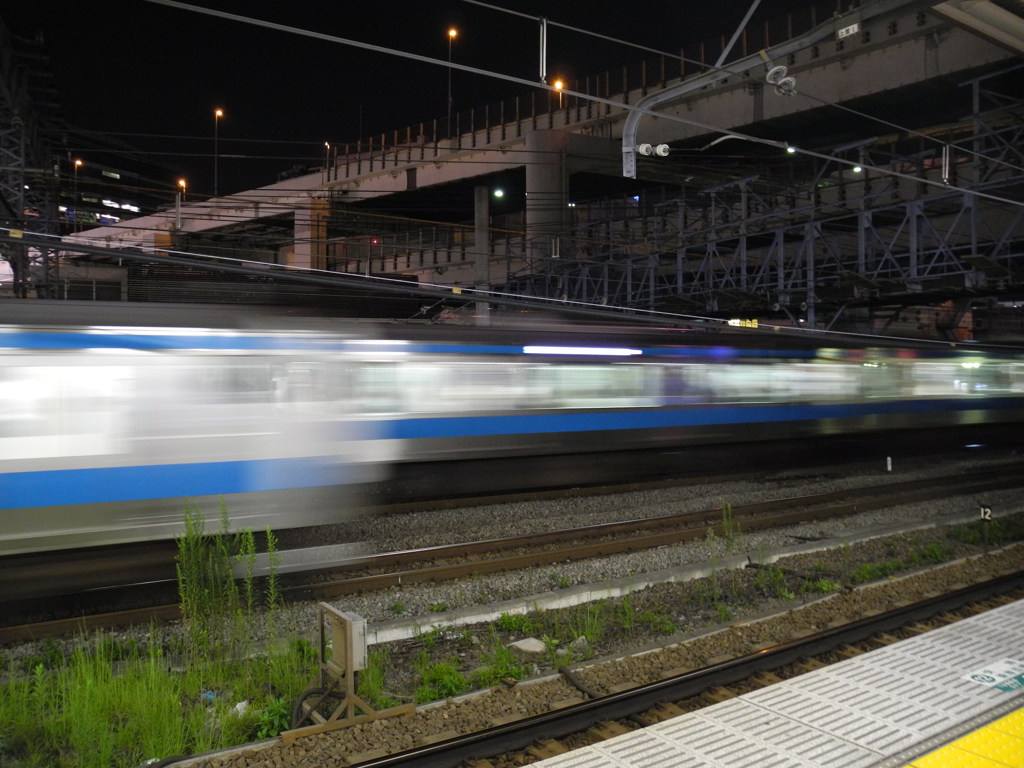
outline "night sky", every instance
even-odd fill
[[[0,14],[9,33],[25,38],[41,33],[53,76],[60,116],[68,125],[124,140],[167,169],[170,185],[177,176],[188,177],[192,190],[212,192],[214,108],[226,111],[218,124],[219,184],[221,194],[271,183],[291,165],[321,165],[324,141],[340,144],[447,115],[447,68],[138,0],[37,0],[5,4]],[[451,51],[454,62],[533,81],[539,80],[538,23],[460,0],[197,0],[193,4],[447,61],[449,26],[460,29]],[[603,0],[492,0],[495,5],[666,52],[697,41],[732,34],[751,5],[751,0],[646,0],[634,3]],[[548,79],[584,77],[648,58],[651,54],[551,26],[549,30]],[[528,92],[526,87],[457,71],[452,74],[453,107],[456,112]],[[795,0],[763,0],[754,23],[808,3]],[[89,147],[86,142],[68,150],[87,159]]]

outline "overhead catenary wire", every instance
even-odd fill
[[[723,131],[722,129],[711,126],[706,126],[711,130],[726,134],[728,137],[747,140],[749,141],[754,139],[735,132]],[[891,172],[887,169],[881,168],[874,169],[879,170],[881,173],[911,179],[917,182],[923,181],[919,177]],[[803,150],[803,154],[824,159],[830,161],[838,159],[830,155],[824,154],[818,154]],[[609,100],[593,99],[601,102],[625,109],[630,109],[629,105],[622,104]],[[946,183],[945,188],[953,190],[966,191],[972,194],[978,194],[973,190],[966,190],[963,188],[947,185]],[[570,91],[562,91],[568,95],[576,95],[584,99],[591,99],[594,97],[590,97],[585,94],[576,94]],[[758,143],[767,144],[771,146],[778,146],[778,143],[770,140],[763,140]],[[671,117],[654,112],[645,112],[658,117],[671,119]],[[443,162],[458,162],[458,158],[439,158]],[[300,144],[303,142],[290,142],[281,140],[280,143],[287,144]],[[234,157],[243,158],[248,158],[253,156],[247,155],[234,155]],[[487,149],[476,148],[474,151],[482,152],[491,151]],[[893,124],[889,124],[893,127],[903,130],[907,130],[912,133],[909,129],[903,129]],[[311,187],[307,189],[311,192],[316,191],[317,187]],[[238,217],[235,221],[245,221],[245,217]],[[271,159],[302,159],[300,158],[268,158]],[[526,150],[513,149],[512,152],[522,152]],[[363,191],[376,191],[374,190],[363,187]],[[528,83],[533,87],[537,87],[536,83]],[[1007,200],[1004,202],[1012,202],[1019,204],[1017,201]],[[320,158],[309,157],[310,160],[315,160]],[[265,155],[259,159],[268,159]],[[695,124],[690,121],[683,120],[679,122],[690,122]],[[870,119],[874,119],[870,115],[866,115]],[[823,100],[819,100],[823,103],[829,104]],[[863,166],[867,168],[871,168],[874,166]],[[432,224],[438,224],[438,222],[429,222]],[[317,142],[310,142],[311,146]],[[222,154],[221,157],[226,157],[227,155]],[[443,224],[446,226],[455,226],[453,225]],[[841,105],[833,105],[841,108]],[[996,196],[991,199],[999,199]],[[149,0],[158,2],[160,0]],[[250,141],[260,141],[258,140],[247,140]],[[216,209],[211,207],[211,211]],[[472,0],[465,0],[469,2]],[[935,138],[926,136],[928,138]],[[985,196],[983,193],[981,196]],[[477,3],[482,5],[482,3]],[[855,112],[855,110],[850,110]]]
[[[548,20],[552,26],[563,28],[574,32],[667,57],[698,64],[707,68],[716,69],[705,63],[693,60],[682,56],[641,45],[625,40],[589,31],[585,29]],[[799,95],[803,95],[824,105],[830,106],[888,126],[895,129],[944,145],[944,141],[940,138],[916,131],[878,117],[813,95],[802,89]],[[306,157],[295,155],[267,155],[257,156],[240,153],[221,153],[221,157],[239,160],[286,161],[317,163],[323,159],[319,155]],[[969,147],[958,147],[958,151],[965,154],[984,157],[987,162],[1016,170],[1021,170],[1019,166],[1014,165],[1001,158],[977,153]],[[465,2],[485,8],[537,21],[538,17],[476,0],[463,0]],[[313,146],[319,146],[319,142],[308,142],[281,140],[243,139],[230,139],[236,142],[264,142],[288,144],[300,144],[307,143]],[[209,154],[161,152],[144,152],[149,156],[181,156],[208,157]],[[743,135],[729,132],[713,126],[702,126],[709,130],[717,132],[723,132],[736,138],[752,139]],[[365,46],[397,55],[405,55],[398,51],[363,44]],[[891,169],[869,166],[869,168],[888,174],[897,175]],[[174,138],[161,136],[157,134],[117,134],[128,136],[136,135],[157,138]],[[186,7],[203,12],[210,12],[210,9],[204,9],[180,3],[175,7]],[[832,161],[838,159],[829,154],[812,155]],[[448,66],[448,63],[437,60],[431,60],[426,57],[418,57],[436,64]],[[355,42],[323,35],[324,39],[334,39],[355,45]],[[566,95],[576,95],[584,99],[592,97],[570,91]],[[727,66],[716,68],[725,73],[733,73],[731,69]],[[479,73],[494,76],[501,76],[496,73],[487,73],[482,70],[474,70]],[[470,69],[456,63],[450,65],[457,69]],[[535,88],[537,83],[530,81],[521,81]],[[306,33],[296,28],[289,27],[289,31]],[[184,139],[205,139],[205,137],[180,137]],[[810,155],[810,150],[797,150]],[[455,160],[442,159],[443,162],[455,162]],[[230,13],[230,17],[245,20]],[[259,22],[269,26],[271,22]],[[628,105],[616,105],[628,109]],[[1002,202],[1017,202],[1010,200],[1002,200]],[[615,102],[605,101],[605,103],[615,104]],[[160,0],[150,0],[154,2],[160,2]],[[661,114],[655,116],[668,117]],[[415,57],[414,53],[407,56]],[[951,187],[957,189],[964,189],[959,187]],[[691,121],[690,124],[699,125]]]
[[[568,89],[555,87],[514,76],[378,45],[232,13],[194,5],[176,0],[144,0],[147,2],[284,32],[349,46],[441,67],[452,68],[469,73],[501,80],[578,98],[645,115],[739,138],[753,143],[776,148],[781,151],[790,150],[804,155],[863,169],[944,189],[951,189],[975,196],[1018,207],[1024,207],[1024,201],[1018,200],[928,179],[861,162],[850,161],[823,153],[792,146],[786,141],[759,137],[690,119]]]
[[[508,292],[479,287],[410,281],[400,277],[371,276],[276,264],[161,248],[160,254],[113,251],[87,240],[70,246],[95,255],[112,254],[124,258],[195,267],[220,263],[219,271],[263,277],[268,276],[267,268],[272,266],[274,275],[283,279],[339,287],[373,283],[386,292],[402,292],[438,298],[476,301],[608,318],[610,313],[636,320],[654,323],[693,324],[726,327],[729,321],[718,317],[612,305],[565,298],[526,297]],[[788,327],[787,331],[820,339],[849,338],[864,341],[901,340],[943,348],[959,347],[961,342],[938,339],[926,339],[811,328]],[[27,239],[29,245],[39,248],[68,247],[68,238],[42,233],[17,233],[10,227],[0,226],[0,242],[17,243]],[[772,327],[767,325],[762,328],[749,328],[746,332],[772,334]],[[1001,348],[1005,345],[989,344],[993,348]],[[1011,345],[1004,348],[1018,349]]]
[[[544,18],[546,25],[561,28],[576,33],[639,50],[698,66],[705,69],[730,75],[742,74],[724,63],[722,57],[714,64],[686,57],[681,54],[662,51],[619,38],[612,37],[581,28],[560,23]],[[927,134],[824,98],[812,95],[802,88],[795,94],[878,123],[894,129],[945,146],[946,142]],[[539,17],[476,0],[463,0],[463,2],[511,15],[539,21]],[[960,148],[965,154],[975,156],[1016,171],[1024,172],[1024,168],[1001,159],[988,156],[965,147]],[[733,38],[734,40],[757,6],[759,0],[755,0]],[[1024,67],[1024,64],[1018,64],[1013,69]],[[723,53],[723,57],[728,53],[728,47]]]

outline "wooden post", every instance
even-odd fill
[[[356,672],[365,668],[367,659],[366,646],[366,620],[356,614],[340,611],[325,602],[318,603],[319,616],[320,662],[317,677],[296,703],[293,715],[292,729],[281,733],[280,738],[286,745],[301,737],[322,733],[360,723],[393,716],[413,714],[416,706],[412,703],[378,711],[356,695]],[[342,698],[327,717],[318,710],[322,702]],[[306,721],[312,724],[303,726]]]

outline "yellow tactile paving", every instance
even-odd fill
[[[908,764],[905,768],[1024,768],[1024,709],[1020,709]]]

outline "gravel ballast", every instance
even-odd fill
[[[950,589],[1018,570],[1024,554],[1024,545],[1017,544],[1000,551],[826,597],[768,616],[754,616],[659,647],[588,662],[574,670],[589,691],[605,693],[705,666],[715,660],[750,653],[841,622],[846,622],[934,594],[937,590]],[[267,742],[175,763],[180,768],[311,768],[344,760],[353,763],[372,756],[413,748],[443,738],[476,731],[503,722],[545,712],[563,703],[581,700],[586,696],[560,676],[550,676],[512,687],[499,685],[485,691],[419,709],[412,716],[378,720],[315,736],[302,737],[291,743]]]
[[[657,679],[668,670],[701,666],[709,659],[786,639],[795,626],[806,629],[914,597],[906,578],[896,595],[878,590],[865,608],[864,589],[820,599],[807,593],[796,600],[758,593],[758,572],[726,572],[729,558],[770,562],[782,551],[789,555],[777,565],[793,572],[810,572],[832,547],[832,562],[846,567],[892,556],[878,537],[903,529],[918,531],[904,536],[908,547],[920,547],[941,533],[929,532],[933,527],[976,518],[981,500],[967,496],[920,504],[911,504],[739,536],[734,541],[711,539],[521,572],[489,575],[459,582],[410,586],[334,600],[335,607],[365,617],[370,628],[399,623],[419,626],[421,631],[454,625],[453,616],[492,610],[503,600],[529,607],[541,595],[561,595],[610,582],[638,587],[648,574],[679,573],[697,564],[716,577],[718,590],[743,596],[742,600],[709,599],[710,579],[657,585],[632,593],[630,610],[639,615],[653,611],[672,626],[639,626],[627,636],[611,633],[600,639],[588,639],[580,675],[591,689],[603,692],[625,683]],[[1019,458],[1009,457],[993,461],[947,461],[841,476],[833,474],[777,475],[755,482],[740,482],[411,514],[363,519],[331,529],[303,533],[317,544],[359,541],[375,552],[491,538],[715,507],[967,472],[980,467],[1005,466],[1007,472],[1019,472]],[[407,729],[397,720],[362,725],[318,739],[301,739],[289,748],[253,745],[181,764],[196,768],[249,768],[323,765],[326,754],[354,756],[374,750],[403,750],[445,732],[479,729],[495,720],[548,711],[552,703],[582,696],[561,678],[544,679],[551,666],[567,659],[525,658],[540,681],[500,687],[485,697],[420,708]],[[435,630],[431,658],[460,657],[469,666],[491,639],[490,627],[467,625],[461,630]],[[425,650],[425,639],[414,637],[388,646],[393,666],[388,689],[407,696],[416,675],[411,659]],[[967,560],[942,580],[962,584],[1021,561],[1024,553],[1019,546],[1001,554]],[[289,636],[313,636],[319,619],[314,604],[287,607],[277,622]],[[1024,511],[1022,493],[1010,490],[986,495],[984,502],[1000,517]],[[38,652],[38,643],[2,649],[9,661]],[[770,622],[746,623],[753,617],[781,610],[786,612]],[[963,547],[950,551],[955,558],[976,555],[977,548]],[[936,591],[934,577],[924,576],[920,593]],[[146,629],[118,632],[120,638],[143,637]],[[796,603],[809,602],[802,620],[791,610]],[[614,665],[595,663],[596,658],[626,656]],[[622,603],[609,600],[609,610],[623,612]],[[579,638],[566,635],[555,639],[566,645]],[[637,649],[666,646],[637,655]],[[835,571],[822,578],[842,578]],[[74,640],[60,642],[70,650]]]

